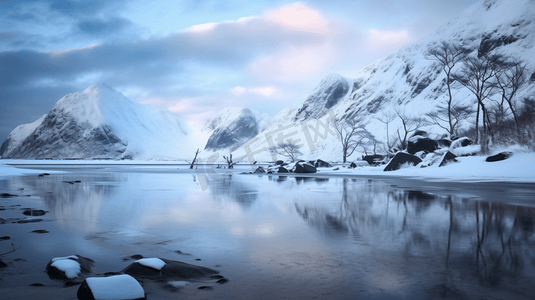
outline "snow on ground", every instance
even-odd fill
[[[134,299],[145,298],[144,290],[136,279],[129,275],[123,274],[125,275],[119,275],[99,278],[97,277],[92,277],[85,279],[95,299],[107,299],[111,300],[116,299]]]
[[[425,168],[414,167],[404,168],[399,170],[386,172],[383,171],[385,165],[374,167],[358,167],[354,169],[348,169],[342,168],[338,171],[333,171],[333,168],[319,168],[319,174],[326,175],[359,175],[382,176],[391,176],[408,177],[429,180],[440,180],[457,182],[476,181],[487,181],[528,182],[535,182],[535,153],[515,153],[512,157],[506,160],[497,162],[485,162],[486,156],[456,157],[459,162],[448,164],[442,167],[435,165]]]
[[[21,169],[8,165],[1,163],[0,164],[0,179],[3,179],[4,177],[13,176],[19,176],[26,175],[43,173],[42,171],[38,170]],[[50,172],[46,171],[49,173],[58,173],[58,171]]]

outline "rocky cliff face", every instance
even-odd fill
[[[232,149],[237,147],[251,138],[257,135],[266,127],[268,119],[267,115],[261,115],[247,108],[226,108],[220,112],[217,116],[207,122],[205,129],[212,131],[204,149],[207,150],[214,151],[224,149]]]
[[[86,159],[97,158],[120,159],[144,158],[151,159],[178,157],[184,149],[180,141],[184,142],[187,134],[180,120],[169,112],[161,110],[153,106],[147,106],[134,103],[123,95],[110,87],[102,84],[92,86],[84,91],[66,95],[58,101],[48,114],[31,124],[22,125],[16,128],[2,145],[1,154],[3,158],[34,159],[58,159],[75,158]]]

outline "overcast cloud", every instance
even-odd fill
[[[82,90],[95,83],[107,83],[138,103],[152,103],[172,111],[193,125],[200,125],[225,106],[245,106],[273,115],[288,105],[298,106],[325,75],[332,72],[351,77],[367,64],[429,34],[476,1],[418,1],[414,0],[396,1],[317,1],[299,2],[277,1],[134,1],[100,1],[0,1],[0,141],[4,140],[17,125],[34,121],[49,110],[65,94]]]

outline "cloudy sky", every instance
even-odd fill
[[[0,0],[0,143],[18,125],[34,121],[49,110],[65,94],[82,90],[95,83],[106,83],[138,103],[151,103],[174,112],[195,127],[201,125],[225,106],[245,106],[273,116],[283,107],[300,105],[323,77],[332,72],[352,78],[363,66],[407,44],[417,41],[457,15],[477,0],[382,0],[343,0],[294,2],[279,0],[225,0],[141,0],[125,1],[101,0],[79,1],[47,0]]]

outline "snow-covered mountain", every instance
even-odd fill
[[[168,111],[160,109],[152,105],[142,105],[133,102],[119,92],[104,84],[92,85],[83,91],[66,95],[58,101],[49,113],[33,123],[21,125],[12,131],[0,150],[0,155],[4,158],[40,159],[49,158],[55,159],[76,158],[88,159],[95,158],[134,159],[168,159],[189,157],[193,151],[188,134],[188,129],[180,119]]]
[[[502,54],[522,60],[527,63],[527,70],[530,76],[527,83],[519,90],[516,96],[517,101],[526,97],[535,97],[535,0],[481,0],[463,12],[460,16],[443,26],[434,34],[415,44],[406,46],[394,53],[367,66],[358,73],[354,80],[348,81],[339,75],[331,74],[325,78],[304,102],[300,108],[287,108],[274,117],[266,129],[243,146],[235,150],[234,157],[252,161],[277,159],[265,149],[283,140],[293,140],[301,145],[302,158],[319,158],[336,161],[341,159],[341,144],[337,139],[332,126],[327,126],[332,119],[357,118],[368,124],[366,128],[374,135],[377,140],[386,144],[386,125],[378,120],[383,118],[383,113],[392,113],[397,110],[411,117],[418,117],[436,110],[437,106],[446,102],[448,96],[445,77],[440,64],[426,56],[426,52],[443,42],[453,43],[468,49],[469,55]],[[476,109],[475,97],[465,88],[458,84],[452,87],[453,98],[457,103],[470,105]],[[389,124],[391,138],[395,135],[396,129],[401,127],[401,122],[398,117]],[[426,130],[438,134],[444,134],[444,130],[436,126],[427,126]],[[364,154],[361,148],[353,155],[352,160]],[[474,120],[466,120],[460,125],[466,128]],[[460,63],[453,71],[459,71]]]
[[[213,118],[206,123],[204,130],[211,131],[211,134],[204,149],[206,150],[213,151],[227,149],[231,150],[239,146],[248,140],[254,137],[264,130],[269,122],[269,117],[265,114],[261,114],[247,108],[224,108]]]

